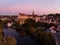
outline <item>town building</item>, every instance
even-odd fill
[[[20,24],[24,24],[24,21],[27,19],[31,18],[35,20],[36,22],[40,21],[40,16],[34,14],[34,10],[32,13],[32,15],[24,14],[19,13],[18,18],[18,19],[20,22]]]
[[[36,22],[40,21],[39,22],[49,23],[60,24],[60,13],[58,16],[53,14],[45,15],[35,15],[34,12],[34,10],[31,15],[19,13],[18,18],[18,19],[20,22],[20,24],[24,24],[24,21],[27,19],[31,18],[35,20]]]

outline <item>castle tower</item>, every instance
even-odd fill
[[[34,16],[34,11],[32,11],[32,15]]]
[[[34,11],[32,11],[32,17],[34,20]]]

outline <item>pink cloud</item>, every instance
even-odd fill
[[[42,8],[42,5],[41,7],[39,6],[40,7],[29,4],[24,4],[22,5],[18,5],[7,7],[0,8],[0,12],[6,11],[4,12],[10,12],[14,13],[17,12],[18,14],[18,12],[31,14],[34,9],[35,13],[36,14],[46,14],[53,13],[60,12],[59,9],[54,10],[56,9],[48,9]]]

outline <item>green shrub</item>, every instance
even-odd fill
[[[43,32],[38,32],[37,35],[38,42],[42,45],[55,45],[55,40],[52,34]]]

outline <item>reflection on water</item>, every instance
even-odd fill
[[[14,37],[17,41],[17,45],[38,45],[37,41],[35,40],[37,39],[31,39],[31,37],[29,36],[19,37],[19,34],[13,29],[8,30],[10,29],[4,29],[4,36],[6,36],[10,35]]]
[[[31,39],[30,36],[26,36],[24,37],[20,37],[20,44],[23,45],[38,45],[37,41],[35,40],[37,39]]]

